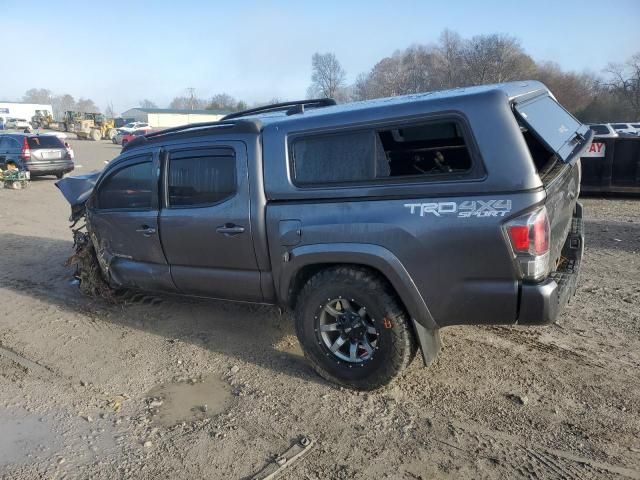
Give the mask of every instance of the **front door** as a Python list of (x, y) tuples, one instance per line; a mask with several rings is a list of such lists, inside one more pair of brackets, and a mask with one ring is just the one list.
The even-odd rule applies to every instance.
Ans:
[(175, 291), (166, 260), (161, 246), (158, 228), (158, 195), (159, 161), (158, 152), (149, 152), (134, 156), (113, 166), (107, 174), (97, 185), (89, 204), (87, 219), (96, 251), (103, 270), (107, 270), (112, 281), (120, 286), (152, 291)]
[(246, 146), (240, 142), (227, 142), (223, 144), (214, 143), (190, 144), (188, 148), (179, 146), (168, 148), (164, 155), (163, 183), (164, 189), (159, 223), (162, 243), (175, 285), (182, 293), (232, 300), (263, 301), (260, 285), (260, 277), (253, 245), (250, 218), (250, 202)]

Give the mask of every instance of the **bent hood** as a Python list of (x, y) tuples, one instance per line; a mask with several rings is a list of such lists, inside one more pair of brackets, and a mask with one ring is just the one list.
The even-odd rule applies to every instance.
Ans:
[(76, 212), (83, 210), (84, 205), (90, 196), (97, 181), (102, 172), (98, 171), (84, 175), (72, 176), (66, 177), (56, 182), (55, 184), (72, 208), (72, 217), (76, 217)]
[(97, 171), (84, 175), (72, 176), (66, 177), (54, 183), (58, 187), (65, 198), (72, 207), (76, 207), (85, 203), (89, 197), (102, 171)]

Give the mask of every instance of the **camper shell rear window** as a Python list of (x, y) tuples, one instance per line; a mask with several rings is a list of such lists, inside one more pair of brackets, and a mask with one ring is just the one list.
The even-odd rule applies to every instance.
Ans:
[(587, 126), (582, 124), (550, 96), (544, 95), (524, 102), (515, 104), (515, 108), (522, 126), (545, 145), (562, 161), (566, 162), (570, 160), (576, 146), (576, 140), (580, 140), (581, 136), (586, 136), (589, 130)]

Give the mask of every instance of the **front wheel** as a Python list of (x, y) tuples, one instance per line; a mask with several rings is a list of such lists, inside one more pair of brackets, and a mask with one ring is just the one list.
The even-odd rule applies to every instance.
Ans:
[(362, 390), (371, 390), (388, 384), (412, 361), (416, 352), (416, 344), (405, 312), (389, 285), (375, 274), (365, 269), (354, 267), (337, 267), (321, 271), (312, 277), (304, 287), (296, 304), (296, 333), (306, 356), (318, 374), (330, 381), (346, 387)]

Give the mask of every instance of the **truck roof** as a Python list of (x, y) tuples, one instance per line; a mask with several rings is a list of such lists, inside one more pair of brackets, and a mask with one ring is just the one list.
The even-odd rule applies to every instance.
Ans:
[[(259, 133), (267, 126), (282, 124), (290, 128), (294, 124), (305, 119), (334, 116), (335, 117), (357, 115), (366, 112), (379, 114), (389, 109), (389, 116), (394, 115), (393, 111), (394, 107), (414, 106), (421, 112), (447, 109), (449, 100), (457, 105), (462, 97), (475, 97), (499, 94), (496, 98), (502, 97), (502, 101), (511, 101), (520, 97), (527, 97), (549, 92), (545, 85), (537, 81), (530, 80), (460, 88), (368, 100), (336, 105), (332, 105), (333, 101), (329, 99), (302, 101), (276, 105), (276, 109), (272, 105), (233, 114), (218, 121), (193, 124), (162, 130), (136, 139), (125, 146), (123, 151), (156, 141), (168, 140), (176, 136), (211, 134), (248, 133)], [(289, 108), (293, 106), (306, 105), (316, 103), (315, 108)]]
[(235, 118), (252, 119), (258, 119), (264, 124), (268, 124), (295, 121), (303, 116), (320, 116), (390, 107), (406, 104), (422, 104), (434, 102), (445, 103), (447, 99), (457, 99), (464, 96), (477, 96), (497, 91), (503, 93), (509, 102), (519, 97), (526, 97), (538, 93), (549, 93), (545, 85), (537, 81), (520, 81), (506, 83), (467, 87), (381, 98), (305, 110), (302, 115), (290, 114), (283, 110), (261, 113), (257, 113)]

